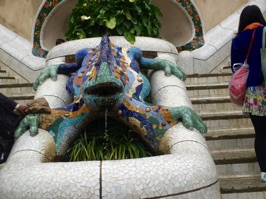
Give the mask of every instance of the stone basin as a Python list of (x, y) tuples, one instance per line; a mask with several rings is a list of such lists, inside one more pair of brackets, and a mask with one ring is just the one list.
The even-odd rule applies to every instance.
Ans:
[[(204, 137), (194, 129), (186, 129), (181, 122), (167, 131), (160, 144), (160, 149), (164, 155), (145, 158), (121, 160), (103, 161), (57, 162), (52, 162), (56, 154), (55, 149), (55, 143), (52, 137), (47, 131), (39, 129), (39, 134), (34, 137), (30, 136), (27, 130), (16, 142), (7, 161), (0, 170), (0, 198), (32, 198), (36, 199), (40, 198), (197, 198), (216, 199), (220, 198), (220, 187), (216, 167), (207, 147)], [(185, 83), (174, 76), (166, 77), (163, 71), (150, 72), (151, 92), (153, 103), (168, 106), (192, 106), (186, 92)], [(37, 89), (35, 98), (44, 97), (49, 103), (52, 108), (68, 104), (72, 99), (64, 89), (68, 77), (64, 75), (58, 75), (58, 80), (55, 82), (49, 79)], [(176, 63), (178, 53), (172, 44), (164, 40), (142, 37), (138, 37), (134, 46), (138, 47), (149, 54), (153, 54), (159, 59), (167, 59)], [(64, 61), (66, 55), (71, 55), (81, 48), (94, 48), (99, 42), (101, 38), (91, 38), (75, 41), (66, 42), (51, 49), (46, 59), (48, 64), (53, 64)], [(116, 45), (128, 47), (129, 43), (122, 37), (110, 37), (111, 41)]]

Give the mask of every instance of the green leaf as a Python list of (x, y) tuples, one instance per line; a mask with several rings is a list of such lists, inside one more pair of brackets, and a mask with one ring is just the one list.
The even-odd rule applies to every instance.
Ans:
[(85, 33), (82, 29), (78, 29), (76, 33), (76, 35), (77, 35), (79, 39), (83, 39), (86, 38), (86, 34)]
[(141, 34), (142, 30), (142, 26), (137, 24), (134, 26), (134, 28), (136, 32), (136, 36), (139, 36)]
[(111, 29), (114, 29), (116, 25), (116, 18), (115, 17), (111, 17), (109, 21), (106, 21), (106, 26)]
[(135, 18), (134, 18), (131, 19), (131, 20), (134, 25), (139, 23), (138, 22)]
[(125, 20), (123, 24), (125, 28), (124, 27), (124, 31), (129, 30), (130, 29), (132, 24), (131, 25), (130, 21), (126, 20), (126, 22)]
[(135, 35), (129, 32), (124, 32), (124, 35), (127, 41), (128, 41), (132, 44), (136, 43), (135, 42)]
[(132, 19), (132, 17), (129, 10), (125, 10), (124, 13), (127, 19), (130, 20)]

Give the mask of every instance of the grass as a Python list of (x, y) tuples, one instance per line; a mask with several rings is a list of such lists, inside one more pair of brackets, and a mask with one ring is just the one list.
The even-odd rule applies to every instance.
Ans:
[(95, 120), (88, 125), (84, 133), (79, 136), (79, 137), (69, 149), (67, 153), (67, 159), (72, 162), (75, 161), (103, 160), (114, 160), (129, 159), (146, 157), (153, 156), (152, 152), (148, 149), (147, 145), (143, 142), (138, 134), (131, 130), (126, 126), (122, 124), (111, 118), (108, 118), (108, 124), (106, 129), (105, 126), (105, 122), (104, 118)]

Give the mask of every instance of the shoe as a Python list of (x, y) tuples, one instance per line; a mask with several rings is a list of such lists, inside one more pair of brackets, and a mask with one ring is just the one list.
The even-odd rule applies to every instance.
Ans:
[(266, 173), (265, 172), (261, 172), (261, 182), (262, 182), (266, 183)]

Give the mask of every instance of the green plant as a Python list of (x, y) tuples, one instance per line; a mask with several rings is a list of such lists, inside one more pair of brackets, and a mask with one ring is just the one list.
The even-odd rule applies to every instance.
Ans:
[[(77, 161), (100, 160), (112, 160), (129, 159), (147, 157), (152, 155), (146, 146), (136, 133), (129, 131), (129, 128), (126, 127), (112, 118), (108, 118), (108, 126), (106, 130), (104, 126), (106, 120), (102, 119), (99, 119), (89, 124), (86, 130), (75, 142), (70, 148), (67, 154), (69, 161)], [(107, 137), (105, 133), (108, 128)]]
[(150, 0), (79, 0), (76, 6), (73, 10), (68, 23), (68, 30), (65, 35), (67, 40), (71, 40), (102, 36), (106, 34), (109, 35), (113, 35), (124, 36), (132, 45), (135, 41), (135, 36), (159, 37), (159, 31), (161, 24), (158, 17), (162, 16), (162, 14), (159, 9), (159, 8), (152, 4)]

